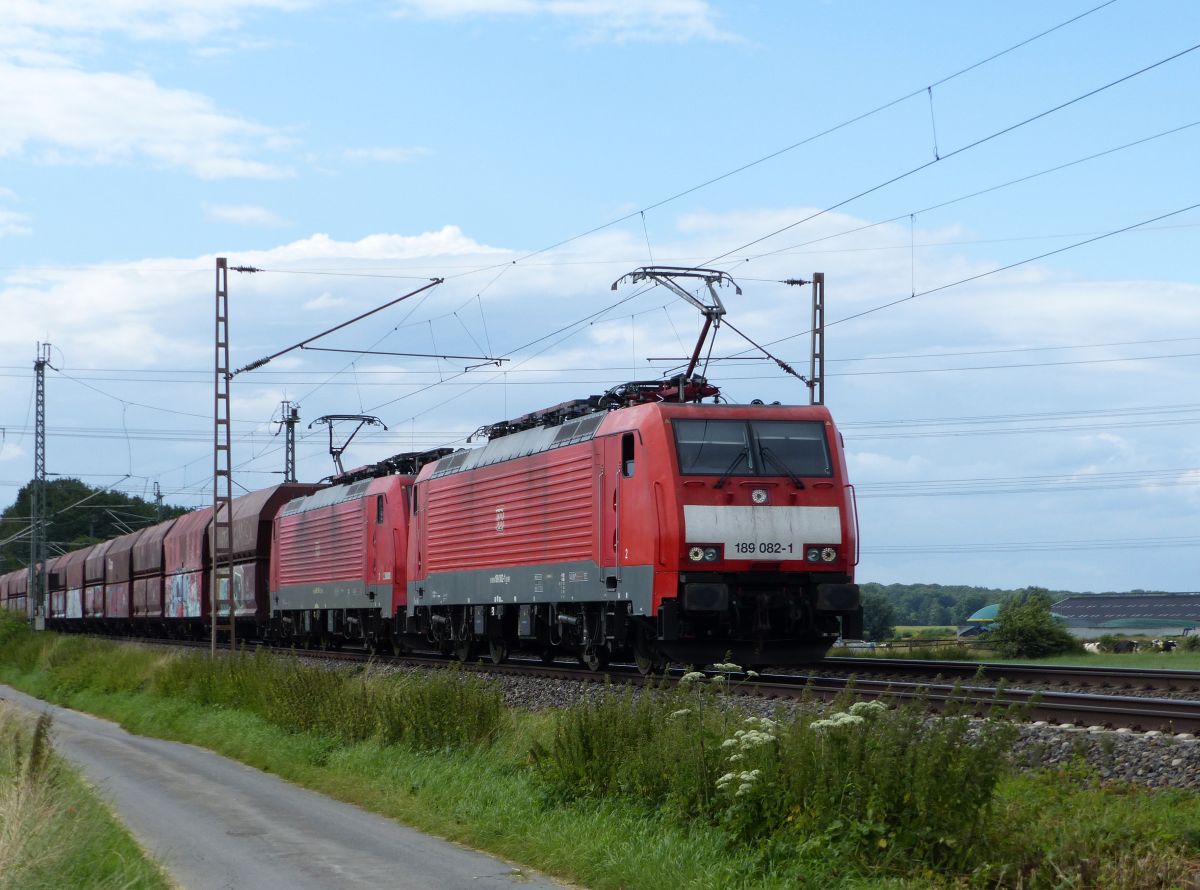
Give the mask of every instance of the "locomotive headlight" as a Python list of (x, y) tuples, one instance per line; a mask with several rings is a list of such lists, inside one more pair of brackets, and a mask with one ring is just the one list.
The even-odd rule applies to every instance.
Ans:
[(826, 547), (821, 550), (820, 556), (823, 562), (833, 562), (837, 557), (837, 552), (835, 548), (831, 547)]
[(694, 546), (689, 549), (688, 554), (689, 560), (696, 562), (702, 561), (705, 557), (705, 552), (703, 548)]
[(717, 561), (720, 554), (718, 548), (714, 547), (706, 547), (703, 552), (704, 561), (711, 562)]
[(809, 548), (806, 553), (806, 559), (810, 562), (818, 562), (821, 558), (821, 551), (817, 548)]

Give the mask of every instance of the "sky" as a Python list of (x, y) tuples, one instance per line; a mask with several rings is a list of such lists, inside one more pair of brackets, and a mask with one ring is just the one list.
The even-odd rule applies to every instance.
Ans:
[[(298, 476), (315, 481), (333, 471), (324, 414), (375, 415), (345, 450), (348, 468), (406, 450), (461, 444), (481, 425), (669, 371), (696, 341), (699, 313), (667, 290), (612, 283), (643, 264), (703, 265), (728, 271), (743, 292), (722, 291), (729, 324), (719, 329), (706, 372), (730, 401), (808, 402), (808, 391), (732, 329), (807, 374), (811, 292), (780, 282), (826, 274), (826, 400), (844, 434), (861, 529), (860, 581), (1104, 590), (1200, 591), (1200, 268), (1200, 5), (1188, 1), (952, 2), (649, 0), (0, 0), (0, 506), (33, 476), (33, 364), (39, 343), (51, 343), (46, 390), (47, 472), (191, 507), (211, 502), (215, 258), (265, 271), (229, 274), (231, 362), (239, 368), (443, 278), (440, 284), (311, 344), (345, 352), (295, 351), (233, 379), (235, 494), (281, 481), (280, 403), (299, 403)], [(444, 359), (374, 353), (417, 353), (479, 357)]]

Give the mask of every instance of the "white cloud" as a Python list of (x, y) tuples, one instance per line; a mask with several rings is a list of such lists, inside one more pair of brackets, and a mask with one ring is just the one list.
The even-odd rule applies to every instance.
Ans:
[[(33, 234), (31, 229), (27, 224), (30, 218), (26, 214), (0, 207), (0, 237)], [(13, 190), (0, 186), (0, 201), (15, 201), (18, 197)]]
[(212, 221), (223, 222), (241, 225), (267, 228), (287, 226), (289, 222), (272, 211), (256, 205), (216, 205), (205, 207), (205, 213), (207, 218)]
[(304, 303), (302, 308), (308, 311), (317, 311), (332, 308), (336, 308), (345, 305), (346, 299), (336, 297), (328, 292), (324, 292), (318, 296)]
[(424, 147), (397, 147), (374, 147), (345, 149), (344, 156), (347, 160), (392, 163), (405, 163), (418, 157), (425, 156), (430, 153), (429, 149)]
[(0, 461), (9, 461), (27, 458), (27, 452), (15, 442), (7, 441), (0, 442)]
[(587, 28), (589, 38), (600, 40), (626, 41), (683, 42), (695, 39), (712, 40), (731, 40), (733, 36), (716, 27), (714, 10), (706, 0), (398, 0), (396, 11), (398, 15), (432, 19), (456, 19), (477, 16), (543, 16), (577, 22)]
[(19, 235), (29, 235), (33, 230), (26, 225), (29, 218), (26, 214), (0, 209), (0, 237)]
[(64, 35), (119, 33), (138, 39), (196, 41), (217, 33), (242, 27), (244, 15), (261, 10), (296, 10), (312, 5), (301, 0), (51, 0), (7, 0), (3, 6), (5, 28), (25, 33)]
[(35, 68), (0, 62), (0, 158), (29, 154), (44, 162), (99, 163), (146, 158), (165, 167), (179, 167), (203, 178), (282, 178), (292, 174), (287, 168), (253, 159), (252, 155), (261, 147), (281, 148), (286, 141), (273, 129), (218, 111), (207, 97), (190, 91), (163, 88), (147, 77), (110, 73), (90, 73), (67, 67)]

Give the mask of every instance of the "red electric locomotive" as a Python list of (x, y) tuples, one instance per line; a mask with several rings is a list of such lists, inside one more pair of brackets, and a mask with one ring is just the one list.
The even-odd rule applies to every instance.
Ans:
[(647, 673), (671, 661), (702, 664), (731, 659), (742, 665), (802, 663), (820, 659), (838, 636), (860, 637), (862, 617), (854, 571), (857, 556), (853, 491), (847, 479), (841, 438), (824, 406), (730, 405), (691, 403), (717, 391), (700, 377), (639, 383), (487, 428), (487, 446), (457, 452), (423, 468), (414, 487), (414, 525), (409, 551), (407, 629), (465, 658), (484, 644), (496, 662), (518, 647), (547, 657), (570, 653), (597, 669), (614, 655), (631, 655)]
[(451, 452), (448, 448), (426, 452), (402, 454), (373, 465), (352, 470), (333, 479), (332, 486), (289, 501), (274, 519), (270, 565), (270, 621), (266, 636), (277, 641), (329, 647), (348, 642), (365, 644), (374, 649), (392, 644), (401, 649), (400, 624), (394, 619), (403, 610), (411, 486), (418, 468)]

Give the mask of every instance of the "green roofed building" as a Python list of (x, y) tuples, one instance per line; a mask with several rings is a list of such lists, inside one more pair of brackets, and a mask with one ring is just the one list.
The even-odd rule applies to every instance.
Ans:
[(1108, 634), (1158, 636), (1182, 635), (1194, 631), (1200, 624), (1200, 593), (1171, 593), (1167, 594), (1082, 594), (1069, 597), (1053, 604), (1053, 611), (1064, 619), (1072, 634), (1081, 638), (1096, 638)]
[(992, 604), (983, 607), (975, 612), (966, 619), (967, 624), (979, 624), (984, 625), (993, 623), (996, 619), (1001, 604)]

